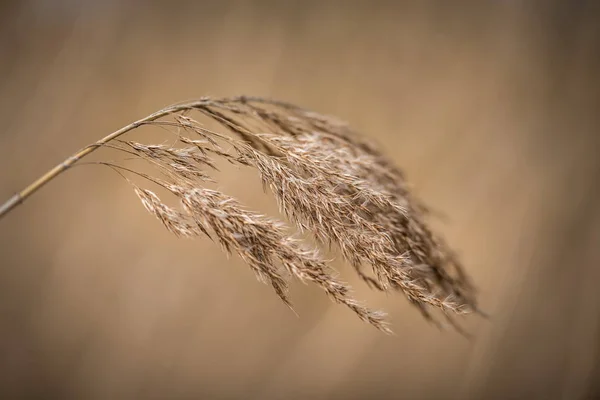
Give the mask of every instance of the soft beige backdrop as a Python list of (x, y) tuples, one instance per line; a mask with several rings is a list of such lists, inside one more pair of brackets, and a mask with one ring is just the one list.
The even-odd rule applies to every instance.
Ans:
[[(468, 317), (463, 324), (475, 336), (471, 341), (427, 324), (400, 296), (385, 296), (366, 289), (345, 266), (341, 275), (356, 286), (358, 296), (389, 312), (397, 336), (385, 337), (310, 287), (296, 285), (292, 291), (299, 319), (237, 259), (228, 260), (210, 240), (180, 241), (170, 236), (141, 206), (128, 186), (109, 170), (93, 166), (76, 168), (49, 185), (0, 222), (0, 395), (101, 399), (163, 398), (408, 399), (574, 399), (598, 396), (600, 373), (600, 232), (599, 87), (596, 81), (600, 55), (596, 2), (509, 1), (280, 1), (110, 2), (74, 0), (34, 0), (0, 5), (0, 201), (78, 148), (139, 117), (171, 103), (201, 96), (260, 95), (278, 98), (344, 119), (378, 143), (407, 173), (418, 194), (448, 218), (435, 223), (461, 255), (481, 293), (481, 304), (493, 317), (488, 321)], [(275, 210), (261, 191), (255, 174), (231, 171), (221, 176), (223, 190), (266, 210)]]

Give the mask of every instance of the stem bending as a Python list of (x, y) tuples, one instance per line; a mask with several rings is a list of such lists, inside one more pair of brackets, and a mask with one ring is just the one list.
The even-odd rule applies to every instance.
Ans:
[(81, 149), (53, 168), (41, 176), (22, 190), (15, 194), (0, 206), (0, 218), (4, 217), (8, 213), (26, 200), (30, 196), (56, 177), (64, 172), (85, 156), (89, 155), (103, 145), (140, 126), (146, 123), (151, 122), (170, 114), (210, 104), (210, 100), (206, 99), (202, 99), (196, 101), (169, 106), (150, 115), (132, 123)]

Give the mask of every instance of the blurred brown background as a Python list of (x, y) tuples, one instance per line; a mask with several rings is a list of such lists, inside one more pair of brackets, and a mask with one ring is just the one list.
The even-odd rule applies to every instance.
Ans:
[[(466, 318), (463, 325), (475, 336), (470, 341), (451, 331), (441, 332), (427, 322), (399, 296), (385, 296), (366, 289), (346, 266), (341, 275), (356, 287), (358, 297), (389, 312), (397, 336), (385, 337), (309, 286), (295, 285), (292, 293), (299, 319), (236, 258), (228, 260), (210, 240), (184, 241), (170, 236), (141, 206), (128, 185), (107, 169), (91, 166), (70, 170), (0, 222), (0, 393), (4, 399), (26, 397), (100, 399), (166, 398), (349, 399), (579, 399), (600, 397), (600, 134), (600, 84), (599, 2), (490, 0), (472, 1), (206, 1), (162, 3), (78, 0), (30, 0), (0, 5), (0, 196), (3, 200), (75, 150), (125, 124), (173, 102), (204, 96), (261, 95), (277, 98), (340, 117), (377, 142), (406, 171), (418, 194), (449, 219), (434, 224), (458, 251), (481, 291), (481, 303), (492, 319)], [(222, 176), (223, 191), (260, 205), (265, 199), (255, 174)]]

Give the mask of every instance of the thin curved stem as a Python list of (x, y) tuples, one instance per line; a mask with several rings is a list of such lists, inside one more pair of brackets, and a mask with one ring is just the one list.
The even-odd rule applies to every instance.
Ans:
[(86, 146), (75, 153), (56, 166), (45, 173), (33, 182), (11, 197), (0, 206), (0, 219), (16, 207), (21, 204), (30, 196), (56, 177), (64, 172), (85, 156), (90, 154), (107, 143), (130, 131), (135, 129), (145, 124), (156, 120), (170, 114), (192, 109), (211, 104), (214, 100), (206, 99), (200, 99), (200, 100), (179, 104), (169, 106), (145, 117), (115, 131), (94, 143)]

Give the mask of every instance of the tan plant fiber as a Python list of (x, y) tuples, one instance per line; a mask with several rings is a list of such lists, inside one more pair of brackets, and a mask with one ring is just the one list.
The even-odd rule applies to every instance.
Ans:
[[(317, 285), (334, 301), (348, 307), (360, 318), (382, 331), (390, 333), (384, 313), (370, 310), (350, 296), (351, 288), (336, 278), (337, 274), (315, 248), (310, 248), (300, 239), (289, 234), (286, 224), (247, 209), (235, 199), (221, 192), (206, 188), (217, 159), (256, 169), (265, 187), (274, 195), (282, 212), (300, 232), (311, 234), (321, 244), (335, 247), (369, 286), (382, 291), (399, 291), (429, 319), (435, 321), (430, 311), (440, 309), (452, 324), (454, 315), (478, 311), (473, 288), (458, 259), (444, 242), (427, 227), (427, 208), (410, 193), (402, 173), (373, 146), (356, 135), (345, 123), (283, 102), (253, 97), (237, 97), (224, 99), (203, 98), (196, 101), (170, 106), (131, 124), (84, 148), (54, 168), (0, 206), (0, 218), (41, 187), (100, 147), (109, 147), (148, 163), (156, 173), (150, 174), (113, 162), (94, 162), (113, 168), (131, 184), (146, 210), (155, 216), (171, 232), (180, 237), (208, 236), (220, 244), (225, 252), (238, 254), (262, 282), (269, 283), (284, 303), (291, 307), (288, 292), (289, 281), (294, 278)], [(176, 143), (156, 145), (140, 143), (123, 139), (123, 134), (145, 125), (160, 126), (176, 134)], [(178, 208), (169, 207), (150, 189), (140, 187), (127, 175), (135, 175), (163, 188), (180, 202)], [(207, 118), (222, 128), (218, 132), (193, 118), (193, 114)]]

